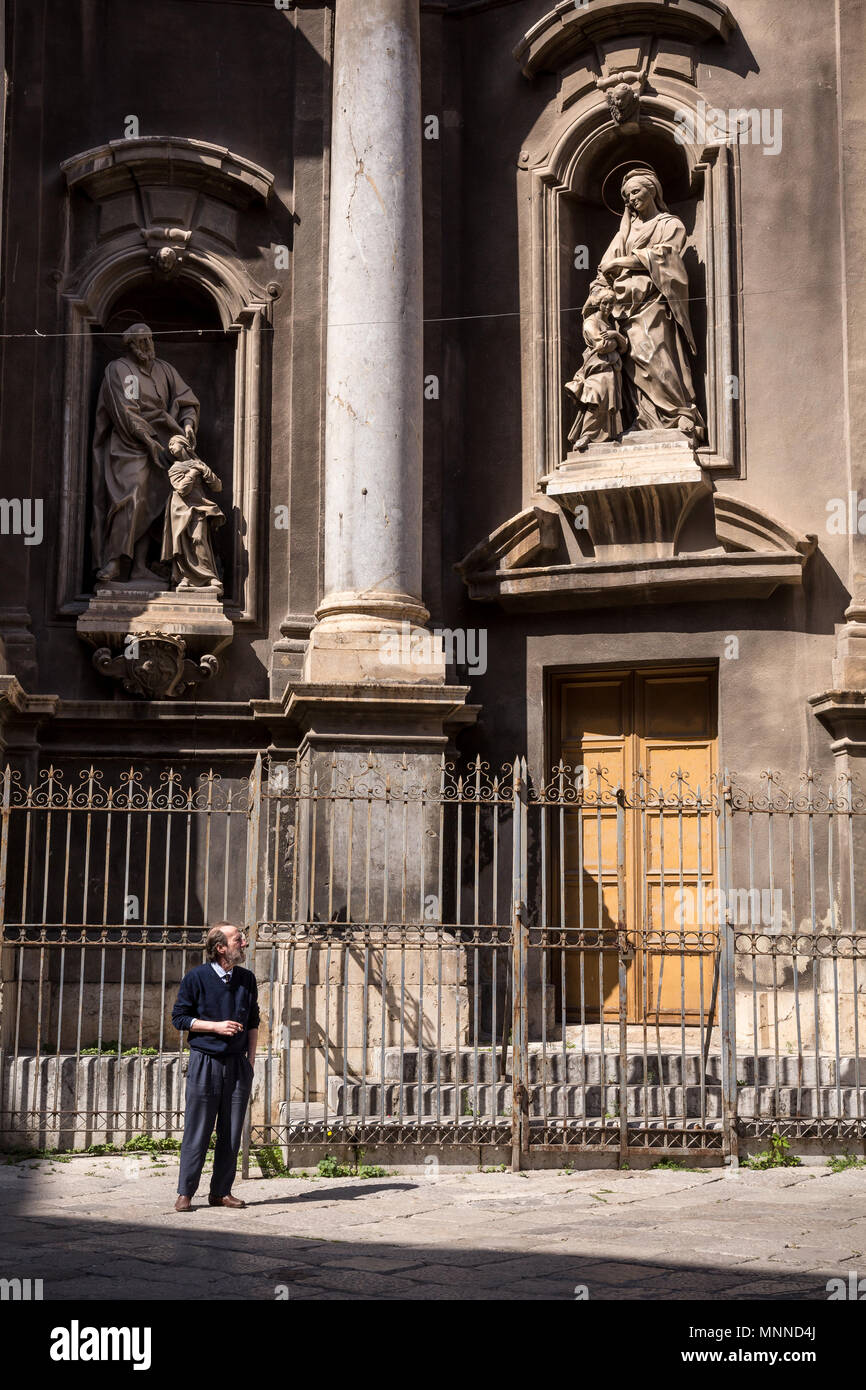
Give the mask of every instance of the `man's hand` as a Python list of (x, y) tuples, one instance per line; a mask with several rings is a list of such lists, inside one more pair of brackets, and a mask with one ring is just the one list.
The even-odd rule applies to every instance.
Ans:
[(215, 1021), (196, 1018), (192, 1025), (190, 1032), (210, 1032), (221, 1036), (232, 1037), (243, 1029), (243, 1025), (238, 1020), (223, 1020)]
[(184, 431), (186, 439), (190, 449), (194, 451), (196, 443), (196, 439), (195, 430), (192, 424), (188, 423), (186, 426)]
[(213, 1023), (213, 1031), (223, 1036), (232, 1037), (243, 1030), (243, 1025), (239, 1021), (230, 1019)]

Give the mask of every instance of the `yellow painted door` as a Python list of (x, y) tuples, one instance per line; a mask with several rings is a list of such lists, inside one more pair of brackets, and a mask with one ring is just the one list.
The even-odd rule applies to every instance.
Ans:
[[(669, 668), (563, 677), (555, 690), (559, 755), (568, 766), (582, 768), (585, 789), (581, 807), (566, 812), (562, 848), (563, 886), (561, 910), (566, 926), (583, 928), (583, 948), (565, 951), (566, 1008), (569, 1019), (614, 1020), (620, 1007), (615, 929), (620, 911), (635, 950), (627, 971), (627, 1008), (630, 1021), (697, 1023), (707, 1016), (712, 983), (712, 955), (707, 942), (716, 880), (716, 822), (709, 805), (716, 754), (715, 672)], [(617, 817), (613, 791), (619, 785), (627, 791), (624, 819), (624, 902), (619, 903), (617, 864)]]

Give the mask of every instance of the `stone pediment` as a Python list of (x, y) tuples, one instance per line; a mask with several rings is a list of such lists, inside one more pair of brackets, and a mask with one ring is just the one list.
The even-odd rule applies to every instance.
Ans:
[(736, 27), (736, 21), (727, 6), (719, 0), (589, 0), (578, 6), (571, 0), (562, 0), (559, 4), (533, 26), (514, 49), (514, 56), (526, 76), (532, 79), (537, 73), (559, 71), (575, 58), (589, 44), (630, 34), (655, 33), (692, 43), (701, 43), (711, 39), (727, 40)]
[[(799, 535), (747, 502), (715, 493), (696, 467), (694, 477), (668, 477), (642, 489), (585, 488), (577, 484), (556, 498), (542, 495), (476, 545), (456, 567), (474, 600), (497, 602), (506, 609), (524, 608), (537, 610), (769, 597), (777, 588), (801, 586), (806, 563), (817, 547), (817, 537)], [(649, 542), (643, 530), (661, 517), (665, 532)], [(592, 508), (592, 491), (597, 494), (597, 507)]]
[(81, 189), (96, 201), (135, 187), (183, 187), (202, 190), (235, 206), (245, 207), (254, 199), (268, 200), (275, 178), (269, 171), (224, 147), (200, 140), (178, 137), (146, 136), (127, 139), (118, 139), (76, 155), (60, 165), (70, 189)]

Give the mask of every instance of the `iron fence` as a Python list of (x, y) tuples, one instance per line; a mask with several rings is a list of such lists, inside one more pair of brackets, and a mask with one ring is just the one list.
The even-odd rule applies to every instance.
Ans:
[(741, 1139), (773, 1133), (861, 1143), (866, 1137), (860, 1039), (864, 1021), (862, 900), (866, 803), (849, 778), (824, 789), (809, 775), (790, 793), (769, 773), (758, 791), (725, 774), (695, 788), (678, 768), (660, 783), (639, 772), (626, 786), (610, 783), (604, 769), (557, 767), (544, 783), (533, 781), (522, 758), (498, 770), (371, 756), (256, 763), (248, 778), (223, 779), (211, 771), (190, 784), (171, 769), (146, 786), (142, 771), (130, 769), (109, 786), (93, 767), (70, 774), (48, 767), (31, 786), (6, 769), (0, 812), (0, 1127), (4, 1140), (66, 1146), (181, 1131), (187, 1038), (171, 1029), (170, 1010), (182, 974), (201, 959), (205, 926), (219, 917), (244, 923), (263, 1012), (247, 1146), (280, 1145), (286, 1153), (338, 1144), (509, 1145), (516, 1165), (536, 1151), (599, 1150), (627, 1159), (637, 1153), (736, 1153)]

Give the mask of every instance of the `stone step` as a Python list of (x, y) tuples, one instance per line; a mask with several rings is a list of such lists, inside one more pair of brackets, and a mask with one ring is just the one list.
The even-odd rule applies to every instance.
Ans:
[[(328, 1106), (331, 1113), (342, 1118), (384, 1116), (465, 1117), (511, 1117), (512, 1088), (509, 1080), (493, 1084), (417, 1083), (343, 1082), (341, 1078), (329, 1078)], [(797, 1118), (854, 1119), (858, 1118), (858, 1093), (855, 1089), (778, 1087), (753, 1087), (738, 1087), (738, 1111), (740, 1118)], [(674, 1117), (722, 1119), (723, 1109), (721, 1086), (657, 1086), (626, 1086), (628, 1117)], [(529, 1116), (598, 1117), (618, 1118), (621, 1097), (619, 1085), (530, 1085)], [(866, 1088), (860, 1088), (859, 1114), (866, 1117)]]
[[(501, 1053), (488, 1047), (443, 1050), (386, 1048), (369, 1050), (366, 1071), (369, 1082), (399, 1082), (492, 1084), (500, 1080)], [(617, 1084), (620, 1078), (620, 1057), (614, 1052), (583, 1054), (579, 1049), (550, 1043), (545, 1053), (530, 1046), (528, 1061), (529, 1084)], [(836, 1057), (745, 1054), (737, 1058), (737, 1080), (740, 1085), (807, 1087), (834, 1087), (837, 1082)], [(708, 1086), (721, 1084), (721, 1057), (711, 1052), (704, 1067), (699, 1053), (644, 1053), (631, 1052), (626, 1059), (626, 1083), (634, 1085), (700, 1085), (702, 1080)], [(838, 1081), (841, 1086), (866, 1086), (866, 1057), (846, 1057), (839, 1058)], [(505, 1076), (510, 1074), (513, 1056), (509, 1048), (505, 1060)]]

